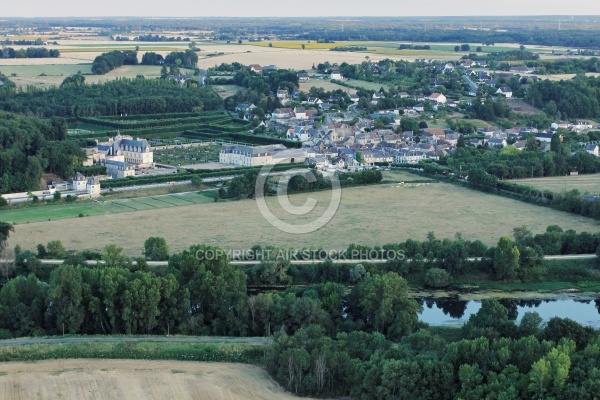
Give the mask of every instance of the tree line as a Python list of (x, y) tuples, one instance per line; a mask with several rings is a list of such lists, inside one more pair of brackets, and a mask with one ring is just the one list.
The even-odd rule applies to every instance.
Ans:
[(5, 52), (2, 57), (9, 58), (58, 58), (60, 55), (60, 51), (56, 49), (48, 49), (44, 47), (30, 47), (26, 49), (15, 49), (11, 47), (7, 47), (2, 50)]

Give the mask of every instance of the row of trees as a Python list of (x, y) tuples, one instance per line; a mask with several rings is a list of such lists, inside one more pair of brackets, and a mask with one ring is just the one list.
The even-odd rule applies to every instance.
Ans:
[(590, 77), (579, 75), (570, 80), (557, 82), (548, 80), (539, 81), (533, 84), (528, 90), (526, 98), (528, 102), (537, 107), (542, 107), (552, 101), (560, 112), (563, 119), (576, 118), (594, 118), (600, 116), (600, 78)]
[(56, 49), (48, 49), (44, 47), (31, 47), (24, 49), (15, 49), (11, 47), (3, 48), (4, 53), (4, 57), (9, 58), (58, 58), (60, 55), (60, 51)]

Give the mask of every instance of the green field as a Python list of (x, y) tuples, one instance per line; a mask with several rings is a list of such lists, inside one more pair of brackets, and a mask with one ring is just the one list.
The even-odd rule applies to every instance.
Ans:
[(208, 195), (197, 192), (186, 192), (187, 193), (161, 195), (126, 199), (107, 200), (103, 197), (96, 201), (91, 200), (81, 201), (73, 203), (47, 204), (37, 206), (17, 207), (3, 210), (1, 214), (3, 220), (14, 224), (21, 224), (70, 218), (78, 218), (80, 214), (86, 217), (118, 213), (157, 209), (213, 202), (213, 198)]
[(10, 76), (15, 73), (17, 77), (29, 77), (40, 76), (44, 74), (48, 76), (67, 76), (75, 74), (79, 72), (83, 74), (91, 74), (91, 64), (61, 64), (59, 59), (48, 59), (51, 60), (48, 64), (38, 65), (0, 65), (0, 72), (6, 76)]

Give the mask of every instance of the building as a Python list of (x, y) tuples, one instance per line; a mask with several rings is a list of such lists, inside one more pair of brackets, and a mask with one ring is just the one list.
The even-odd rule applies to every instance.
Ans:
[(99, 144), (98, 147), (99, 152), (103, 152), (106, 160), (112, 160), (125, 162), (133, 165), (138, 168), (153, 167), (153, 152), (147, 140), (138, 138), (134, 140), (131, 136), (121, 135), (119, 131), (114, 138), (110, 138), (108, 142)]
[(505, 96), (507, 98), (511, 98), (513, 95), (512, 89), (509, 87), (501, 87), (503, 88), (499, 88), (496, 92), (496, 94), (501, 94)]
[(441, 93), (433, 93), (427, 98), (431, 101), (435, 102), (439, 104), (444, 104), (448, 101), (447, 100), (446, 96)]
[(87, 178), (78, 171), (73, 177), (71, 185), (71, 189), (80, 192), (85, 192), (91, 197), (96, 197), (100, 195), (100, 182), (98, 178), (93, 176)]
[(279, 163), (295, 163), (304, 162), (306, 158), (306, 153), (299, 149), (287, 149), (284, 145), (278, 144), (273, 145), (258, 146), (236, 145), (224, 145), (219, 155), (219, 162), (226, 164), (230, 164), (242, 166), (256, 166), (271, 165)]
[(118, 179), (127, 177), (131, 176), (135, 176), (135, 166), (126, 162), (122, 161), (110, 160), (105, 160), (103, 164), (105, 165), (107, 173), (111, 175), (114, 179)]
[(343, 79), (343, 75), (339, 72), (337, 71), (333, 71), (335, 72), (331, 72), (330, 77), (330, 79), (335, 80), (341, 80)]
[(590, 144), (586, 146), (586, 150), (588, 153), (593, 155), (597, 157), (599, 156), (599, 146), (596, 144)]

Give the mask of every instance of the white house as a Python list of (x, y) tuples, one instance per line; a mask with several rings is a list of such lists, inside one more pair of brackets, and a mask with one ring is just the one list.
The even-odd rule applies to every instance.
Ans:
[(441, 93), (433, 93), (427, 98), (431, 101), (436, 102), (439, 104), (444, 104), (448, 101), (447, 100), (446, 96)]
[(513, 95), (512, 89), (509, 87), (501, 87), (494, 93), (503, 95), (507, 98), (511, 98)]
[(591, 144), (586, 146), (586, 151), (591, 154), (597, 157), (599, 156), (599, 146), (595, 144)]
[(331, 72), (330, 77), (330, 79), (335, 80), (341, 80), (343, 79), (343, 75), (339, 72), (337, 71), (333, 71), (335, 72)]
[(300, 162), (304, 162), (306, 158), (306, 154), (300, 149), (292, 149), (288, 150), (285, 146), (279, 144), (275, 145), (256, 146), (236, 145), (224, 145), (219, 155), (219, 162), (229, 164), (244, 166), (253, 166), (272, 165), (281, 162), (291, 163)]

